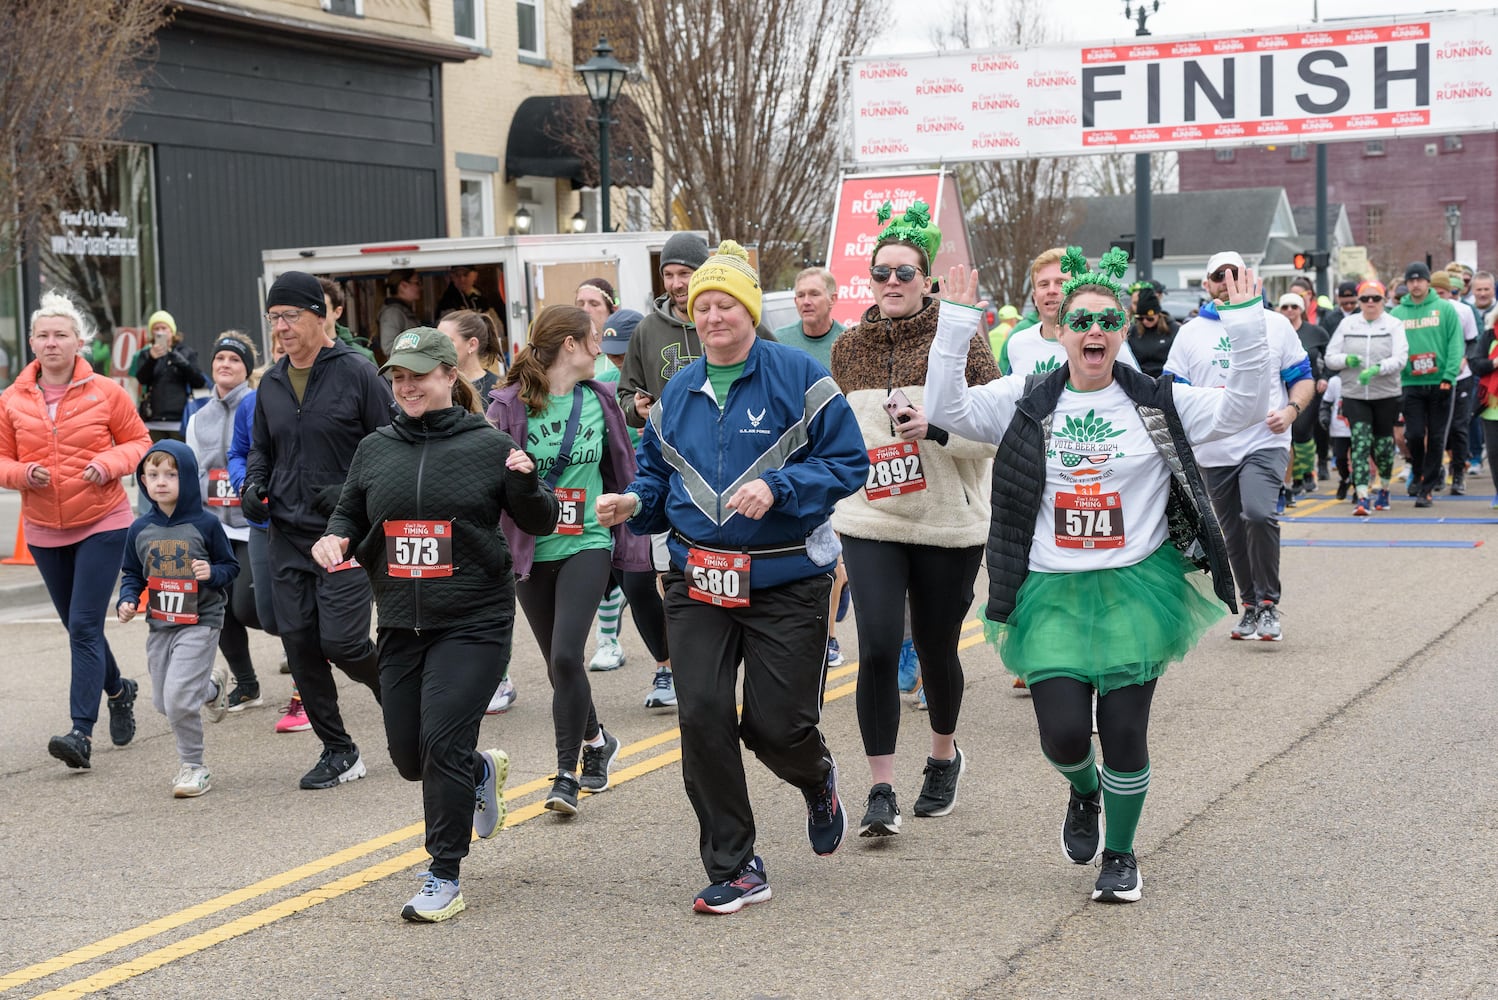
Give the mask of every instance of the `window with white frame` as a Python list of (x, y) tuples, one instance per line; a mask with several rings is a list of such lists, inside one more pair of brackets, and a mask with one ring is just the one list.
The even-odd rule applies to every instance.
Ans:
[(357, 17), (363, 17), (363, 0), (321, 0), (321, 8), (326, 12), (338, 15)]
[(492, 175), (469, 171), (460, 171), (459, 180), (460, 229), (459, 235), (465, 237), (495, 235), (493, 184)]
[(454, 34), (457, 39), (480, 45), (485, 44), (484, 15), (485, 0), (453, 0)]
[(519, 53), (539, 58), (544, 58), (545, 52), (544, 25), (544, 5), (542, 0), (517, 0), (517, 27), (518, 47)]
[(1236, 150), (1229, 148), (1219, 148), (1215, 150), (1215, 161), (1220, 163), (1225, 162), (1234, 162)]

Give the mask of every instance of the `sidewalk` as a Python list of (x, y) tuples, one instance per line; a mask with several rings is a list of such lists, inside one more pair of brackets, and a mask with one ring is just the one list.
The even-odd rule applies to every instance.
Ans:
[[(0, 565), (0, 609), (9, 610), (34, 606), (51, 607), (50, 598), (38, 570), (34, 565)], [(9, 558), (15, 554), (15, 545), (21, 505), (20, 493), (6, 489), (0, 489), (0, 557)]]

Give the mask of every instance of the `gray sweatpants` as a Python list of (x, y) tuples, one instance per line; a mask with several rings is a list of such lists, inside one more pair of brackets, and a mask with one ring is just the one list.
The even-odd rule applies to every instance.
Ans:
[(212, 694), (211, 674), (216, 654), (220, 628), (203, 625), (184, 625), (150, 631), (147, 638), (147, 663), (152, 682), (154, 707), (166, 717), (173, 730), (181, 763), (203, 764), (204, 736), (201, 710)]
[(1244, 605), (1257, 605), (1266, 601), (1277, 604), (1280, 599), (1280, 530), (1276, 507), (1289, 457), (1289, 448), (1275, 447), (1250, 453), (1236, 466), (1202, 467), (1213, 507), (1223, 532), (1231, 569)]

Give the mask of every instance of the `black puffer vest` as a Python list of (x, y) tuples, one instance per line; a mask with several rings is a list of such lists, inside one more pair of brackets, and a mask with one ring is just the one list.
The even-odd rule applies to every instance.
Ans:
[[(1014, 609), (1019, 589), (1029, 573), (1029, 556), (1043, 491), (1035, 485), (1045, 481), (1045, 454), (1053, 413), (1069, 375), (1069, 365), (1065, 363), (1044, 377), (1030, 376), (1014, 417), (998, 446), (992, 476), (992, 516), (986, 556), (990, 584), (986, 618), (1005, 623)], [(1171, 472), (1166, 509), (1170, 541), (1197, 567), (1211, 574), (1214, 592), (1232, 612), (1237, 610), (1233, 581), (1221, 530), (1175, 406), (1170, 375), (1156, 380), (1115, 362), (1114, 379), (1134, 403), (1155, 446)]]

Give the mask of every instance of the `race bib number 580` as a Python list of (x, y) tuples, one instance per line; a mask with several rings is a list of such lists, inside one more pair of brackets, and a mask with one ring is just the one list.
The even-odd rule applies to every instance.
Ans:
[(751, 556), (741, 553), (721, 553), (692, 548), (688, 552), (686, 571), (689, 598), (720, 607), (746, 607), (750, 605), (749, 589)]

